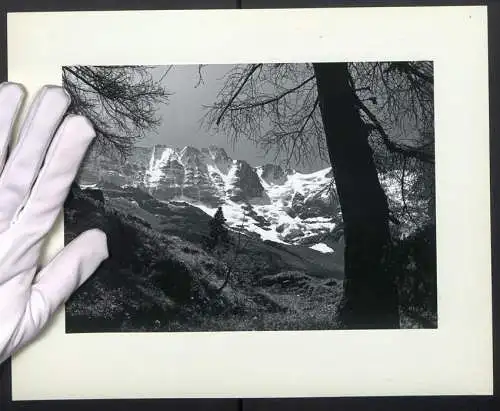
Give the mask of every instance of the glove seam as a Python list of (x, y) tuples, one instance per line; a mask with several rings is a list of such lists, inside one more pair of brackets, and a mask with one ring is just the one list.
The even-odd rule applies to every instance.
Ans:
[[(58, 147), (61, 141), (61, 136), (63, 136), (69, 122), (69, 115), (60, 126), (51, 142), (41, 163), (41, 167), (39, 167), (39, 172), (31, 185), (31, 188), (25, 198), (12, 217), (11, 226), (19, 224), (22, 219), (22, 213), (24, 209), (29, 208), (29, 206), (32, 202), (32, 194), (37, 191), (39, 185), (38, 181), (42, 181), (47, 169), (48, 164), (53, 160)], [(51, 228), (55, 222), (55, 220), (50, 225)]]

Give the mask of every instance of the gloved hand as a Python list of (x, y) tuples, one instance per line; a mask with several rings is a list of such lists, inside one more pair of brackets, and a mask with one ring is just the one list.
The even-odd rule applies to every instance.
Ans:
[(0, 87), (0, 363), (37, 336), (53, 314), (68, 298), (96, 269), (108, 255), (106, 235), (101, 230), (90, 230), (82, 234), (63, 249), (55, 258), (42, 269), (38, 267), (44, 238), (53, 226), (59, 214), (88, 147), (95, 135), (92, 125), (85, 117), (65, 114), (70, 104), (70, 97), (61, 87), (45, 86), (37, 95), (22, 126), (17, 144), (10, 151), (10, 156), (6, 157), (14, 123), (25, 95), (23, 87), (14, 83), (2, 83)]

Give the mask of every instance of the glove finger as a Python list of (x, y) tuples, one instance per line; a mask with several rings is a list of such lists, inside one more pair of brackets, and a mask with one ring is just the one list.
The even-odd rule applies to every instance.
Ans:
[(15, 223), (23, 234), (24, 238), (29, 239), (27, 246), (31, 246), (45, 236), (52, 227), (61, 210), (72, 183), (76, 176), (81, 163), (91, 142), (96, 135), (90, 122), (84, 116), (68, 115), (57, 132), (47, 154), (45, 163), (32, 189), (29, 197), (24, 207), (15, 218)]
[(43, 328), (54, 314), (67, 300), (95, 271), (108, 256), (107, 239), (105, 233), (100, 230), (94, 229), (82, 233), (70, 243), (43, 268), (36, 277), (31, 289), (31, 295), (22, 321), (19, 328), (15, 341), (17, 349), (22, 346), (36, 336)]
[(21, 205), (26, 199), (42, 165), (45, 155), (53, 137), (70, 104), (70, 97), (61, 87), (51, 86), (45, 86), (37, 95), (32, 105), (19, 135), (19, 139), (6, 163), (0, 179), (0, 197), (2, 201), (2, 207), (0, 211), (0, 231), (7, 228)]
[(0, 173), (4, 165), (12, 135), (13, 127), (25, 97), (25, 91), (23, 87), (17, 83), (5, 82), (0, 85)]

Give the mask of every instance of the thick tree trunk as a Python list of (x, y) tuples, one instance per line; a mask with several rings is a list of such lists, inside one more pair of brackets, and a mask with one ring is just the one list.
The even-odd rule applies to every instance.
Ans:
[(368, 132), (361, 118), (357, 106), (346, 63), (316, 63), (314, 67), (318, 89), (319, 101), (326, 137), (328, 150), (332, 166), (344, 222), (345, 250), (345, 282), (344, 297), (338, 318), (346, 329), (376, 329), (399, 328), (399, 313), (397, 293), (393, 274), (389, 267), (390, 236), (388, 222), (389, 217), (387, 199), (381, 187), (373, 159), (373, 154), (368, 142)]

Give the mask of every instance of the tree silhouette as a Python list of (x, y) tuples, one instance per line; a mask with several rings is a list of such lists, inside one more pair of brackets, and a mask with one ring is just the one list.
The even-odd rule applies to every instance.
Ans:
[(168, 101), (169, 94), (161, 84), (164, 77), (171, 67), (167, 67), (162, 77), (157, 80), (153, 77), (152, 67), (146, 66), (63, 66), (63, 85), (72, 97), (70, 112), (86, 116), (92, 123), (95, 129), (97, 137), (93, 145), (93, 149), (108, 155), (118, 155), (122, 160), (129, 155), (135, 143), (160, 125), (161, 120), (156, 114), (160, 104)]
[(213, 218), (209, 222), (210, 234), (210, 241), (211, 249), (220, 244), (224, 245), (229, 241), (228, 235), (228, 230), (226, 226), (226, 220), (223, 214), (222, 208), (220, 206), (216, 212)]
[[(317, 157), (330, 162), (343, 217), (345, 245), (345, 285), (343, 302), (339, 316), (342, 324), (349, 328), (396, 328), (400, 327), (398, 299), (394, 273), (390, 268), (391, 236), (389, 228), (390, 215), (388, 202), (379, 179), (379, 171), (385, 169), (402, 170), (401, 188), (404, 199), (408, 175), (433, 176), (434, 151), (433, 112), (433, 79), (432, 62), (390, 62), (386, 63), (363, 63), (253, 64), (245, 66), (236, 66), (228, 72), (216, 102), (208, 107), (204, 121), (207, 126), (218, 128), (227, 133), (234, 142), (241, 138), (247, 138), (268, 152), (272, 149), (288, 163), (293, 160), (300, 164)], [(424, 180), (419, 189), (433, 191), (433, 179)]]
[(356, 106), (356, 96), (350, 83), (347, 64), (318, 63), (314, 65), (318, 88), (318, 95), (329, 154), (336, 183), (344, 224), (345, 254), (345, 296), (341, 312), (341, 322), (352, 328), (399, 328), (399, 307), (395, 279), (386, 265), (390, 243), (388, 202), (384, 192), (381, 187), (374, 162), (372, 150), (368, 143), (368, 132)]

